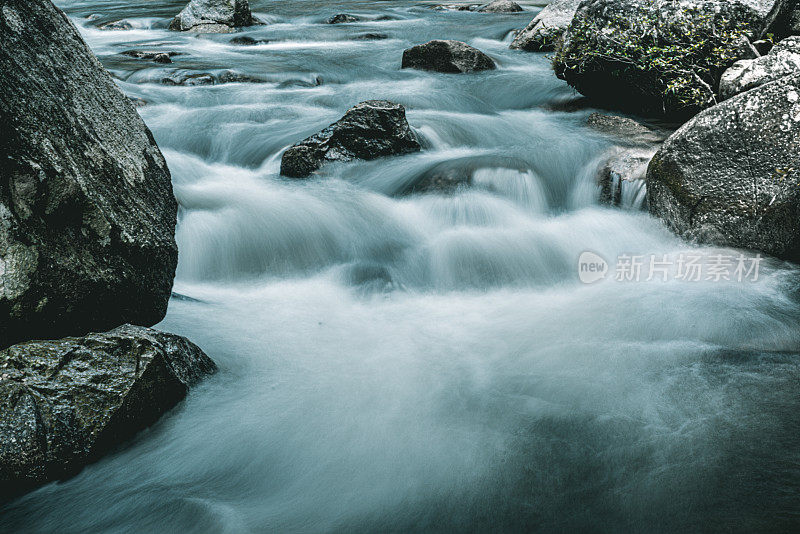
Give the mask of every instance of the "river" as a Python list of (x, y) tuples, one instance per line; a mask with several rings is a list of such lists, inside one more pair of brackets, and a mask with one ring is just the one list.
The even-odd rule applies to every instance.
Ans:
[[(269, 24), (242, 33), (268, 42), (247, 47), (230, 44), (230, 35), (179, 34), (165, 29), (184, 1), (59, 0), (125, 94), (145, 103), (139, 110), (167, 158), (179, 204), (177, 293), (160, 328), (190, 337), (218, 363), (221, 372), (194, 389), (181, 405), (133, 441), (71, 479), (46, 486), (0, 509), (3, 532), (308, 532), (792, 530), (800, 521), (800, 268), (770, 260), (762, 262), (757, 280), (654, 280), (579, 282), (577, 260), (589, 250), (613, 264), (621, 254), (668, 255), (721, 253), (683, 243), (633, 203), (620, 209), (600, 206), (594, 174), (612, 143), (585, 125), (591, 109), (563, 110), (575, 94), (551, 73), (547, 55), (508, 50), (512, 30), (525, 26), (539, 8), (529, 3), (522, 15), (444, 12), (410, 1), (250, 0), (254, 13)], [(373, 98), (401, 103), (426, 149), (415, 155), (325, 166), (318, 177), (303, 182), (279, 177), (281, 151), (338, 119), (350, 106)], [(479, 74), (449, 75), (399, 69), (403, 49), (436, 38), (461, 39), (493, 56), (499, 70)], [(403, 194), (421, 175), (448, 166), (472, 171), (473, 185), (450, 194)], [(264, 82), (171, 87), (158, 82), (167, 75), (232, 71)], [(178, 51), (168, 66), (120, 54), (130, 48)], [(125, 18), (134, 24), (132, 31), (99, 31), (97, 23)], [(334, 13), (359, 14), (364, 22), (339, 25), (321, 24)], [(366, 33), (386, 34), (382, 40), (353, 39)]]

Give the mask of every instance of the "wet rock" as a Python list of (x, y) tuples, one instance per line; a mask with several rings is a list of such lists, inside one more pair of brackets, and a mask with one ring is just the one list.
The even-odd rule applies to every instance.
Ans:
[(313, 87), (318, 87), (324, 83), (322, 76), (317, 76), (309, 80), (291, 79), (280, 82), (278, 86), (279, 88), (300, 87), (310, 88)]
[(510, 0), (495, 0), (476, 9), (478, 12), (487, 13), (515, 13), (523, 11), (522, 7), (517, 3)]
[(122, 20), (109, 22), (98, 26), (98, 29), (106, 31), (119, 31), (132, 30), (134, 27), (132, 23), (124, 19)]
[(309, 176), (327, 162), (346, 161), (357, 159), (369, 160), (381, 157), (419, 151), (421, 148), (417, 137), (408, 124), (403, 106), (386, 101), (365, 101), (347, 111), (343, 118), (318, 133), (291, 147), (284, 152), (281, 163), (281, 174), (288, 177), (300, 178)]
[(222, 84), (231, 83), (263, 83), (266, 81), (258, 77), (229, 70), (220, 72), (216, 76), (216, 83)]
[(425, 170), (422, 174), (414, 178), (412, 184), (405, 190), (401, 192), (402, 195), (432, 193), (452, 193), (461, 188), (468, 187), (473, 184), (473, 174), (476, 168), (459, 160), (443, 162)]
[(161, 79), (161, 83), (165, 85), (178, 86), (192, 86), (213, 85), (218, 83), (213, 74), (207, 73), (181, 72), (175, 72), (168, 76)]
[(769, 29), (786, 0), (678, 0), (671, 2), (652, 2), (644, 0), (586, 0), (580, 4), (571, 23), (563, 35), (563, 43), (558, 49), (553, 64), (557, 75), (583, 94), (608, 104), (648, 113), (689, 116), (716, 102), (715, 88), (723, 71), (741, 57), (743, 40), (760, 38)]
[(395, 285), (391, 273), (387, 267), (379, 264), (363, 263), (349, 266), (344, 272), (345, 278), (345, 282), (352, 286), (356, 287), (364, 293), (381, 292), (385, 292), (394, 289)]
[(648, 164), (656, 150), (655, 148), (636, 148), (636, 149), (616, 147), (610, 153), (607, 159), (598, 172), (597, 181), (600, 188), (600, 202), (616, 207), (640, 209), (643, 205)]
[(576, 11), (582, 0), (555, 0), (547, 5), (524, 29), (519, 32), (509, 48), (535, 52), (553, 50), (557, 41), (572, 21)]
[(755, 59), (738, 61), (723, 73), (720, 83), (719, 92), (720, 98), (724, 100), (735, 95), (788, 75), (800, 72), (800, 36), (791, 36), (776, 44), (768, 54)]
[(178, 86), (193, 86), (214, 85), (230, 83), (265, 83), (263, 79), (234, 71), (227, 70), (214, 73), (206, 73), (182, 70), (171, 73), (167, 76), (161, 78), (161, 83), (165, 85)]
[(333, 24), (352, 23), (361, 21), (361, 18), (353, 15), (345, 14), (338, 14), (329, 18), (326, 22), (326, 24)]
[(247, 0), (191, 0), (187, 6), (175, 17), (169, 25), (169, 29), (176, 31), (189, 31), (199, 33), (229, 33), (235, 28), (261, 24), (258, 20), (253, 17)]
[(0, 10), (0, 106), (0, 160), (4, 166), (0, 183), (0, 348), (25, 339), (59, 337), (112, 328), (125, 322), (150, 326), (164, 318), (177, 262), (177, 249), (174, 237), (177, 209), (167, 165), (151, 134), (128, 99), (90, 51), (68, 18), (48, 0), (5, 3)]
[(88, 464), (150, 425), (185, 398), (190, 387), (216, 371), (216, 365), (202, 350), (183, 337), (146, 328), (125, 325), (108, 332), (48, 341), (28, 341), (0, 351), (0, 479), (0, 496), (6, 497), (29, 490), (46, 482), (71, 476)]
[(652, 159), (648, 171), (648, 200), (650, 212), (659, 217), (676, 233), (692, 241), (761, 251), (782, 258), (800, 262), (800, 74), (795, 74), (737, 95), (699, 114), (670, 137)]
[(366, 34), (361, 34), (353, 36), (352, 40), (384, 40), (389, 38), (388, 34), (378, 33), (364, 33)]
[(590, 115), (587, 119), (587, 124), (595, 130), (605, 134), (613, 136), (618, 139), (632, 145), (650, 145), (663, 142), (667, 137), (669, 132), (665, 130), (652, 128), (633, 119), (621, 116), (604, 114), (595, 112)]
[(418, 45), (404, 51), (402, 59), (402, 68), (408, 68), (446, 73), (465, 73), (479, 71), (492, 70), (496, 68), (494, 61), (487, 55), (479, 50), (460, 41), (448, 40), (435, 40), (424, 44)]
[(432, 6), (433, 9), (444, 11), (474, 11), (479, 8), (482, 4), (441, 4)]
[(124, 55), (138, 59), (156, 61), (154, 62), (167, 64), (172, 63), (171, 57), (179, 55), (179, 52), (165, 52), (141, 50), (129, 50), (121, 53)]
[(269, 40), (257, 39), (247, 36), (239, 36), (232, 38), (229, 42), (230, 44), (242, 46), (251, 46), (253, 45), (269, 43)]

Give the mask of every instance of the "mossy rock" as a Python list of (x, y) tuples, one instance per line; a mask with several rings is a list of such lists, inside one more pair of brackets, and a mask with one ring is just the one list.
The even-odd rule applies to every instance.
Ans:
[(652, 114), (688, 117), (716, 103), (716, 92), (721, 74), (738, 59), (753, 57), (749, 40), (761, 37), (774, 21), (784, 2), (685, 0), (664, 3), (641, 0), (585, 0), (580, 6), (557, 48), (553, 64), (556, 74), (584, 95), (614, 106)]

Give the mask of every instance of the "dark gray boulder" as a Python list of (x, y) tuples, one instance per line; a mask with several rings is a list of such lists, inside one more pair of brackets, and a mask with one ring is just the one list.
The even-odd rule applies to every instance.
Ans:
[(199, 33), (228, 33), (239, 27), (245, 27), (260, 23), (251, 13), (248, 0), (191, 0), (188, 5), (171, 21), (169, 28), (175, 31), (189, 31)]
[(422, 150), (417, 137), (408, 124), (403, 106), (387, 101), (365, 101), (352, 108), (338, 121), (318, 133), (291, 147), (283, 153), (280, 173), (286, 177), (298, 178), (306, 177), (317, 171), (325, 162), (346, 161), (357, 159), (369, 160), (391, 155), (403, 154)]
[(484, 13), (517, 13), (523, 11), (522, 7), (517, 3), (510, 0), (495, 0), (478, 8), (477, 11)]
[(648, 202), (651, 213), (659, 217), (676, 233), (697, 242), (756, 250), (794, 261), (800, 260), (800, 75), (793, 75), (740, 94), (699, 114), (670, 137), (652, 159), (648, 171)]
[(792, 36), (781, 41), (774, 46), (768, 54), (755, 59), (738, 61), (723, 73), (720, 81), (719, 92), (720, 99), (726, 99), (743, 92), (788, 75), (800, 72), (800, 36)]
[(49, 341), (28, 341), (0, 351), (0, 497), (8, 497), (31, 489), (46, 482), (71, 476), (83, 467), (153, 423), (185, 397), (190, 387), (216, 371), (216, 365), (202, 350), (183, 337), (146, 328), (124, 325), (109, 332)]
[(557, 41), (571, 23), (576, 11), (582, 0), (555, 0), (542, 9), (538, 15), (522, 30), (518, 33), (509, 48), (534, 52), (553, 50)]
[(402, 68), (408, 68), (446, 73), (465, 73), (479, 71), (492, 70), (496, 68), (494, 61), (483, 52), (462, 42), (453, 40), (434, 40), (427, 43), (415, 46), (404, 51), (402, 59)]
[(748, 41), (759, 39), (768, 29), (784, 7), (786, 0), (678, 0), (667, 2), (653, 2), (646, 0), (583, 0), (564, 35), (554, 59), (555, 73), (581, 93), (609, 105), (652, 113), (690, 116), (700, 110), (716, 103), (716, 89), (722, 72), (737, 60), (757, 55)]
[(362, 19), (356, 16), (347, 14), (338, 14), (329, 18), (326, 22), (328, 24), (337, 24), (358, 22)]
[(150, 326), (164, 318), (177, 262), (177, 249), (174, 237), (177, 209), (167, 165), (152, 136), (129, 99), (125, 97), (83, 41), (69, 19), (48, 0), (4, 3), (0, 12), (0, 162), (0, 348), (24, 339), (53, 338), (112, 328), (126, 322)]

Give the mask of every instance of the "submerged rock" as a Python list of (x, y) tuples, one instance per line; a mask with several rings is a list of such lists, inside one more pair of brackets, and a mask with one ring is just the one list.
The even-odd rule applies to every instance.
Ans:
[(345, 14), (338, 14), (333, 16), (326, 21), (326, 24), (333, 24), (352, 23), (361, 21), (361, 18), (353, 15)]
[(174, 237), (177, 209), (167, 165), (151, 134), (130, 102), (84, 43), (73, 24), (48, 0), (5, 3), (0, 10), (0, 131), (0, 159), (3, 169), (0, 191), (0, 348), (25, 339), (60, 337), (111, 328), (126, 322), (150, 326), (164, 318), (177, 262), (177, 249)]
[(479, 71), (492, 70), (496, 68), (494, 61), (489, 56), (477, 49), (459, 41), (449, 40), (434, 40), (427, 43), (415, 46), (404, 51), (402, 59), (402, 68), (408, 68), (448, 73), (465, 73)]
[(183, 337), (146, 328), (126, 325), (108, 332), (48, 341), (31, 341), (12, 346), (0, 352), (0, 498), (21, 493), (49, 481), (68, 477), (156, 421), (185, 397), (190, 387), (216, 371), (216, 365), (202, 350)]
[(524, 29), (519, 32), (509, 48), (535, 52), (553, 50), (557, 41), (568, 27), (574, 16), (582, 0), (555, 0), (547, 5)]
[(720, 98), (724, 100), (735, 95), (788, 75), (800, 72), (800, 37), (792, 36), (776, 44), (767, 55), (755, 59), (738, 61), (723, 73), (720, 83), (719, 92)]
[(441, 4), (432, 6), (433, 9), (444, 11), (473, 11), (479, 8), (482, 4)]
[(652, 159), (648, 171), (648, 199), (650, 212), (659, 217), (676, 233), (696, 242), (758, 250), (782, 258), (800, 262), (800, 74), (787, 77), (740, 94), (699, 114), (670, 137)]
[(609, 104), (652, 113), (690, 115), (715, 103), (715, 88), (723, 71), (737, 60), (752, 54), (753, 50), (747, 41), (760, 38), (771, 25), (784, 5), (786, 0), (678, 0), (670, 2), (653, 2), (645, 0), (586, 0), (580, 4), (553, 61), (556, 74), (583, 94)]
[(165, 52), (141, 50), (129, 50), (121, 53), (124, 55), (138, 59), (149, 60), (161, 63), (172, 63), (171, 58), (180, 54), (177, 52)]
[(124, 19), (122, 20), (109, 22), (98, 26), (98, 29), (108, 31), (119, 31), (132, 30), (134, 27), (132, 23)]
[(170, 24), (169, 29), (176, 31), (188, 31), (200, 33), (229, 33), (235, 28), (261, 24), (258, 20), (253, 17), (247, 0), (191, 0), (187, 6), (174, 18)]
[(351, 38), (354, 40), (385, 40), (389, 38), (388, 34), (378, 33), (367, 33), (363, 34), (356, 35)]
[(202, 73), (186, 70), (178, 70), (161, 78), (160, 82), (165, 85), (178, 86), (195, 86), (214, 85), (230, 83), (265, 83), (263, 79), (229, 70), (212, 73)]
[(484, 13), (515, 13), (523, 11), (522, 7), (517, 3), (510, 0), (495, 0), (478, 8), (477, 11)]
[(269, 40), (260, 39), (256, 39), (252, 37), (246, 36), (238, 36), (230, 39), (229, 43), (234, 45), (247, 46), (269, 43)]
[(365, 101), (347, 111), (343, 118), (320, 132), (287, 149), (282, 156), (280, 173), (285, 176), (295, 178), (307, 177), (316, 171), (326, 162), (345, 161), (356, 159), (370, 160), (385, 156), (402, 154), (422, 150), (417, 137), (407, 122), (404, 106), (387, 101)]

